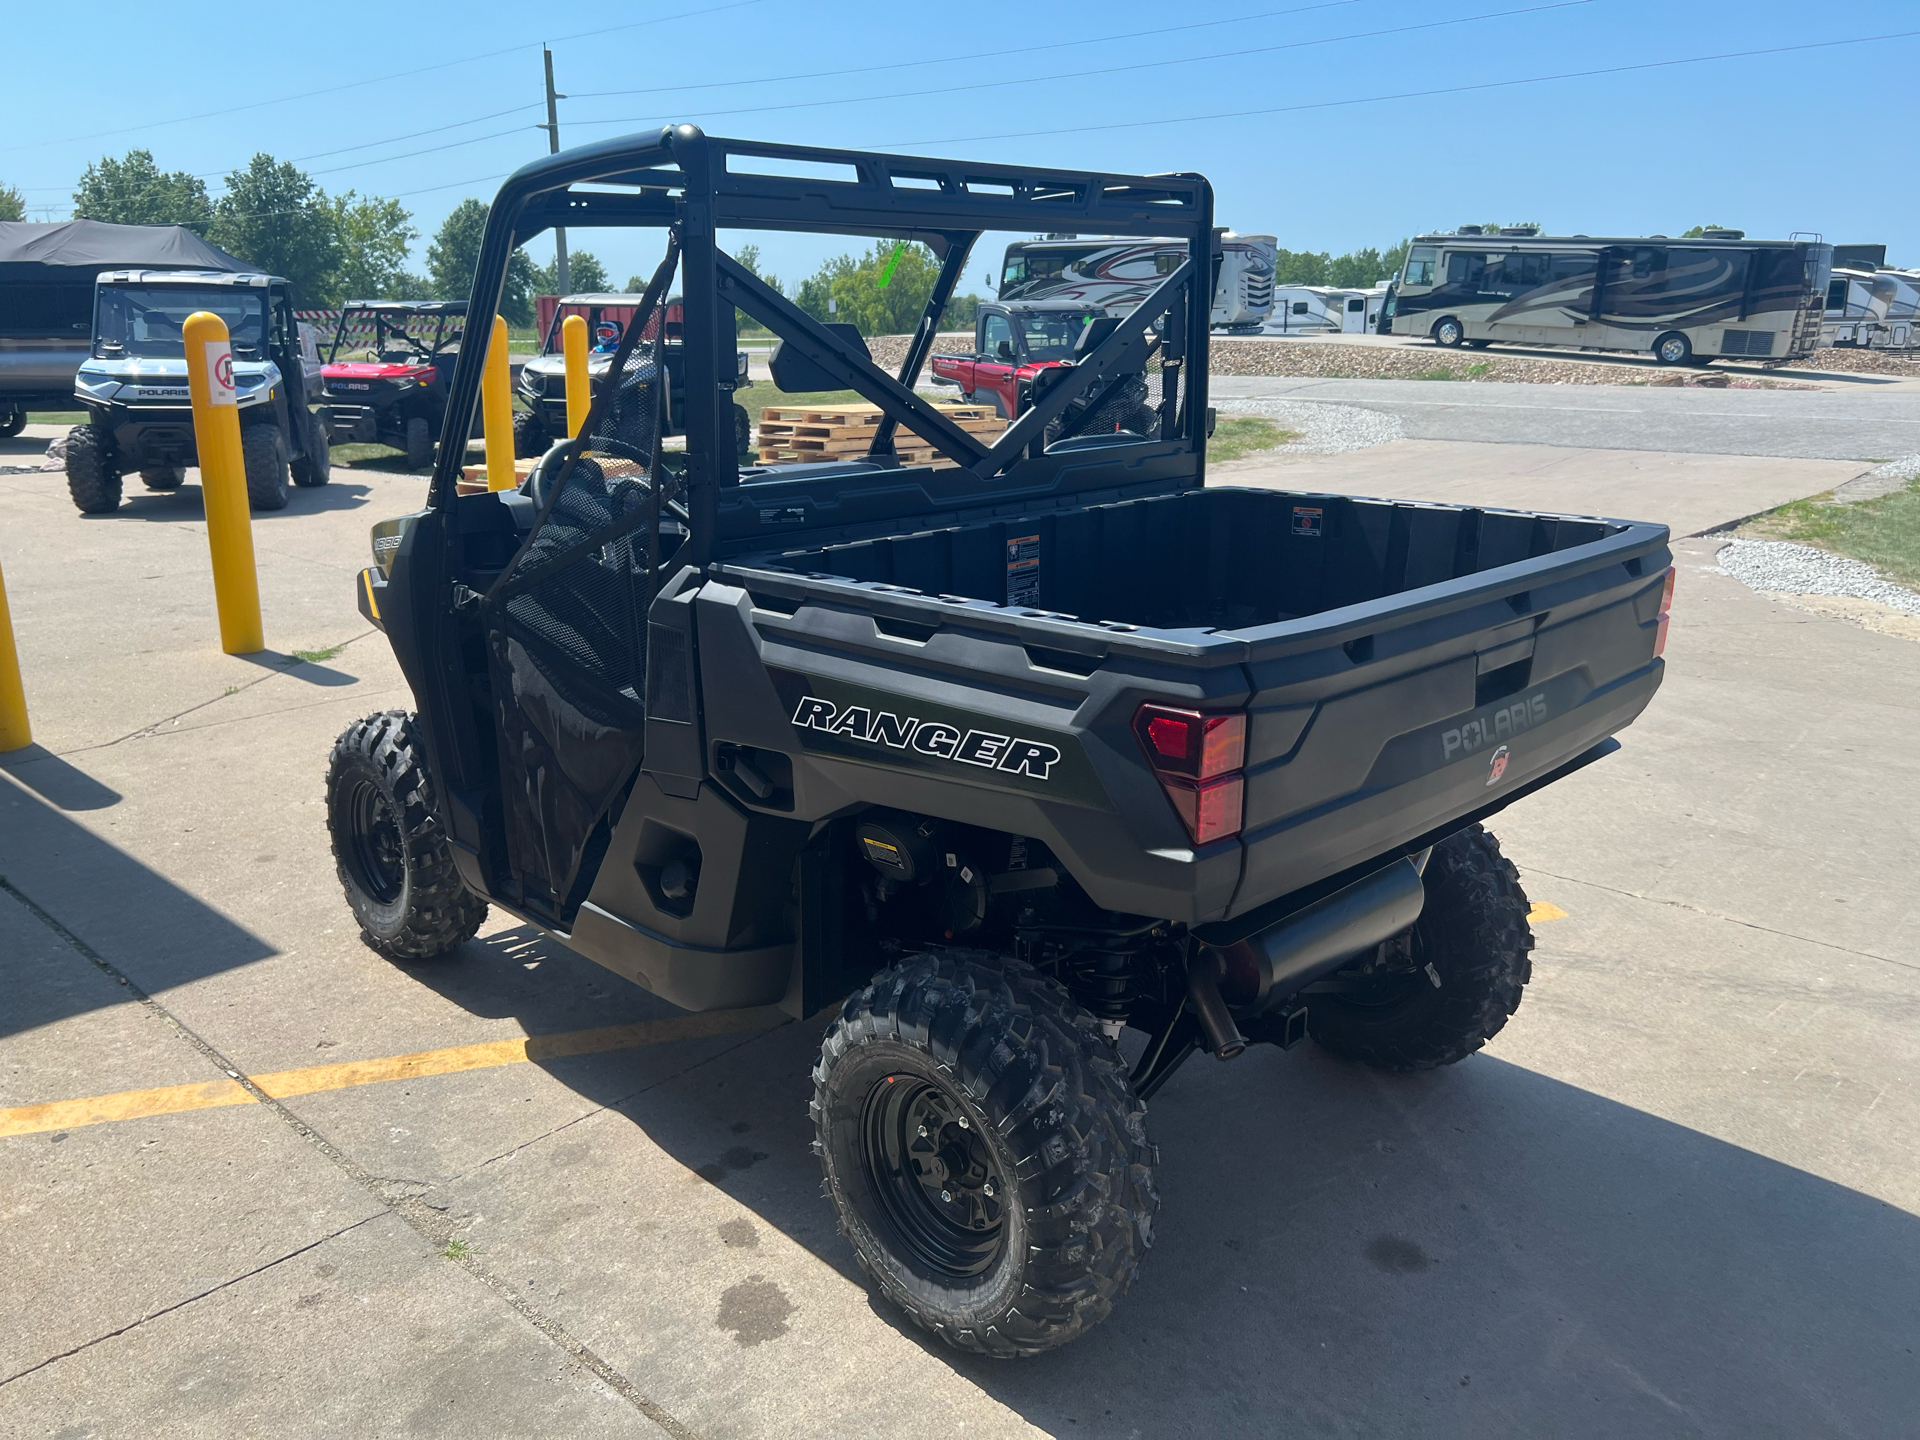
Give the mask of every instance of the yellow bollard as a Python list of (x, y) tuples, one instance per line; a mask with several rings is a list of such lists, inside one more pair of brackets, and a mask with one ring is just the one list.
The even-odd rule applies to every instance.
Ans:
[(563, 320), (562, 333), (566, 383), (567, 438), (577, 437), (587, 417), (591, 404), (590, 379), (588, 369), (588, 338), (586, 321), (582, 316), (572, 315)]
[(4, 576), (0, 574), (0, 753), (30, 746), (32, 741), (18, 659), (4, 584)]
[(503, 318), (496, 315), (487, 352), (482, 382), (483, 425), (488, 489), (494, 491), (512, 489), (518, 483), (514, 465), (514, 449), (507, 325)]
[(182, 329), (222, 648), (228, 654), (249, 654), (265, 648), (228, 326), (218, 315), (202, 311), (189, 316)]

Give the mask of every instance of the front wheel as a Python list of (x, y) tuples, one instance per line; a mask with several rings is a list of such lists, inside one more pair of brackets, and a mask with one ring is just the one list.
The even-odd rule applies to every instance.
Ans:
[(276, 425), (257, 424), (242, 426), (242, 454), (245, 483), (251, 508), (258, 510), (278, 510), (285, 507), (288, 497), (288, 468), (280, 432)]
[(1670, 332), (1659, 337), (1653, 348), (1656, 360), (1663, 365), (1677, 366), (1687, 364), (1692, 358), (1691, 344), (1685, 335), (1678, 332)]
[(23, 409), (15, 409), (0, 417), (0, 438), (11, 438), (21, 434), (27, 423), (27, 412)]
[(338, 877), (368, 946), (396, 961), (433, 958), (452, 952), (474, 936), (487, 913), (487, 903), (465, 889), (455, 869), (451, 845), (435, 814), (430, 778), (421, 762), (408, 713), (395, 710), (370, 716), (351, 725), (334, 743), (326, 780), (327, 818)]
[(536, 458), (545, 454), (550, 444), (546, 429), (539, 415), (531, 411), (516, 411), (513, 416), (512, 425), (515, 458)]
[(1445, 317), (1437, 323), (1431, 333), (1437, 345), (1446, 348), (1459, 348), (1466, 339), (1463, 323), (1453, 317)]
[[(404, 448), (408, 470), (417, 471), (429, 468), (434, 461), (434, 444), (430, 423), (423, 417), (415, 416), (407, 419), (405, 427)], [(518, 454), (518, 428), (516, 424), (516, 454)]]
[(1333, 977), (1332, 993), (1308, 994), (1308, 1024), (1313, 1040), (1329, 1051), (1382, 1069), (1407, 1071), (1453, 1064), (1482, 1047), (1517, 1009), (1531, 974), (1529, 905), (1512, 862), (1504, 858), (1494, 837), (1476, 824), (1435, 846), (1424, 873), (1425, 906), (1410, 931)]
[(308, 488), (326, 485), (331, 478), (330, 441), (325, 425), (316, 419), (310, 423), (307, 453), (292, 464), (291, 471), (294, 484)]
[(120, 505), (123, 491), (118, 459), (110, 435), (90, 424), (81, 424), (69, 432), (65, 461), (65, 471), (71, 498), (80, 512), (90, 514), (111, 512)]
[(879, 1290), (916, 1322), (958, 1349), (1001, 1357), (1029, 1356), (1063, 1345), (1103, 1319), (1132, 1282), (1152, 1238), (1154, 1148), (1146, 1138), (1145, 1107), (1131, 1090), (1119, 1053), (1059, 983), (1010, 958), (973, 950), (915, 956), (885, 971), (848, 999), (823, 1042), (811, 1108), (829, 1196), (861, 1267)]

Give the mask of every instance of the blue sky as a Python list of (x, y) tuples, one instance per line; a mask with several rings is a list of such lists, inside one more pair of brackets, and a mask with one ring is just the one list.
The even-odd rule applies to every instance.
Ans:
[[(565, 144), (691, 119), (716, 134), (1123, 171), (1201, 170), (1215, 182), (1220, 222), (1296, 249), (1344, 251), (1462, 222), (1540, 220), (1553, 230), (1640, 235), (1717, 222), (1769, 237), (1810, 229), (1837, 241), (1886, 241), (1896, 263), (1920, 264), (1920, 187), (1911, 182), (1911, 88), (1920, 36), (1515, 85), (1501, 82), (1920, 30), (1914, 0), (1860, 0), (1833, 8), (1766, 0), (1332, 0), (1255, 0), (1203, 6), (1115, 0), (1096, 6), (951, 6), (715, 0), (579, 7), (417, 2), (245, 8), (199, 35), (178, 11), (115, 3), (89, 12), (85, 78), (77, 79), (71, 14), (51, 7), (14, 7), (8, 20), (10, 122), (0, 133), (0, 179), (25, 191), (31, 218), (65, 218), (74, 181), (91, 159), (148, 147), (162, 167), (218, 176), (260, 151), (301, 162), (325, 188), (402, 197), (425, 238), (462, 197), (489, 197), (500, 176), (544, 150), (540, 42), (553, 43)], [(815, 237), (768, 237), (767, 262), (793, 280), (843, 245)], [(653, 241), (605, 233), (573, 240), (601, 255), (617, 280), (652, 263)], [(998, 262), (991, 239), (970, 267), (968, 288)]]

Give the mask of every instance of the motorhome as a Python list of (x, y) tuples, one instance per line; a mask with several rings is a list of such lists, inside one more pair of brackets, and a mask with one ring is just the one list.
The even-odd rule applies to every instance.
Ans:
[[(1127, 237), (1055, 237), (1010, 243), (1006, 249), (998, 298), (1002, 301), (1047, 299), (1093, 304), (1118, 315), (1130, 311), (1186, 259), (1186, 243), (1178, 239), (1138, 239)], [(1277, 238), (1270, 235), (1240, 235), (1228, 230), (1222, 237), (1222, 262), (1215, 289), (1211, 328), (1234, 333), (1254, 333), (1272, 312)]]
[(1737, 230), (1708, 229), (1700, 238), (1541, 236), (1530, 226), (1492, 231), (1469, 225), (1452, 234), (1424, 234), (1413, 241), (1396, 287), (1391, 332), (1431, 338), (1442, 346), (1512, 343), (1652, 353), (1662, 364), (1685, 364), (1721, 356), (1778, 360), (1803, 357), (1819, 344), (1834, 248), (1816, 239), (1748, 240)]

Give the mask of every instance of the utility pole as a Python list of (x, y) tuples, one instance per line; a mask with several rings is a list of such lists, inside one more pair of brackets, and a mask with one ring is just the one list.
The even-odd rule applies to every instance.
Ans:
[[(550, 49), (543, 45), (547, 123), (536, 127), (548, 131), (550, 142), (550, 153), (559, 153), (559, 144), (556, 100), (567, 96), (556, 91), (554, 83), (553, 60)], [(570, 292), (569, 264), (565, 228), (555, 227), (556, 282), (560, 295), (564, 296)]]

